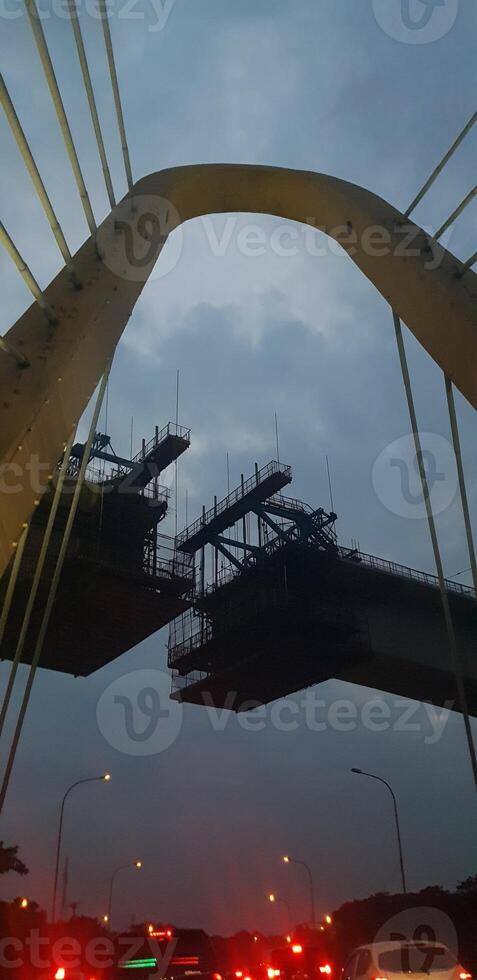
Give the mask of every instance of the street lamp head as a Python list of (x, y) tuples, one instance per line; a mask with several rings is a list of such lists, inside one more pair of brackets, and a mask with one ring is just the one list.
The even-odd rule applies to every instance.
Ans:
[(351, 772), (357, 774), (363, 774), (363, 771), (360, 769), (355, 767), (351, 769)]
[(20, 906), (22, 909), (26, 909), (27, 908), (29, 903), (27, 898), (22, 898), (20, 902)]
[(107, 924), (109, 920), (109, 917), (106, 913), (104, 916), (103, 914), (102, 921), (106, 924)]
[(270, 893), (268, 896), (269, 901), (272, 903), (273, 903), (276, 901), (276, 897), (274, 893)]
[(331, 915), (327, 914), (325, 916), (325, 922), (327, 925), (331, 925), (332, 923), (332, 919)]
[(105, 773), (103, 777), (104, 781), (109, 782), (111, 779), (111, 774), (109, 773)]
[(142, 867), (142, 861), (138, 860), (135, 862), (135, 866), (137, 869), (141, 869)]
[(290, 859), (288, 855), (284, 855), (282, 859), (283, 861), (283, 863), (288, 864), (290, 861)]

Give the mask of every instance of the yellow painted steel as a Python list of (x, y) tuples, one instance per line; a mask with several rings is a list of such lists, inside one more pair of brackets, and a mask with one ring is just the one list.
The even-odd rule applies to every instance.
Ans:
[[(430, 240), (426, 233), (388, 203), (363, 188), (326, 175), (269, 167), (219, 164), (175, 168), (146, 176), (135, 184), (131, 196), (123, 200), (73, 258), (82, 289), (74, 291), (65, 268), (43, 293), (58, 318), (56, 326), (48, 323), (36, 302), (24, 313), (4, 338), (29, 361), (29, 366), (21, 368), (0, 349), (0, 575), (11, 558), (14, 544), (60, 454), (71, 428), (85, 408), (126, 325), (168, 234), (180, 223), (200, 215), (233, 212), (265, 213), (313, 225), (335, 238), (472, 405), (477, 408), (477, 275), (449, 252)], [(327, 270), (323, 259), (316, 275)], [(356, 330), (361, 329), (357, 309)]]

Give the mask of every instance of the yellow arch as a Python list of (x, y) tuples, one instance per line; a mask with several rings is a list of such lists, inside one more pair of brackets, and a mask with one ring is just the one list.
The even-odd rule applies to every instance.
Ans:
[[(0, 494), (0, 575), (6, 566), (23, 522), (28, 520), (39, 492), (26, 465), (36, 459), (52, 470), (74, 421), (80, 417), (123, 331), (168, 233), (180, 223), (203, 214), (234, 212), (267, 213), (317, 226), (340, 242), (355, 263), (371, 281), (473, 406), (477, 408), (477, 275), (469, 270), (462, 276), (462, 264), (455, 256), (433, 243), (422, 230), (384, 200), (356, 185), (321, 174), (270, 167), (219, 164), (175, 168), (146, 176), (134, 186), (133, 199), (125, 198), (101, 226), (96, 239), (90, 238), (73, 257), (82, 290), (74, 291), (64, 268), (44, 292), (57, 314), (58, 323), (52, 328), (35, 302), (8, 332), (6, 340), (28, 358), (29, 367), (21, 369), (0, 350), (0, 459), (3, 490)], [(140, 282), (130, 277), (138, 275), (126, 258), (124, 225), (133, 229), (144, 216), (143, 231), (156, 223), (162, 236)], [(5, 483), (16, 487), (16, 492), (5, 493)]]

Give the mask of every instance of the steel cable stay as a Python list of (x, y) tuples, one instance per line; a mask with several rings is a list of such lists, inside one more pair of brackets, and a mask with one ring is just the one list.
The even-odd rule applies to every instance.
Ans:
[(4, 222), (0, 222), (0, 240), (8, 253), (14, 262), (24, 281), (38, 304), (44, 312), (50, 324), (54, 326), (57, 322), (57, 318), (54, 311), (48, 303), (38, 283), (32, 273), (28, 265), (18, 250), (3, 223)]
[(64, 261), (72, 276), (73, 281), (78, 286), (71, 254), (61, 227), (53, 208), (36, 163), (15, 109), (6, 85), (2, 75), (0, 73), (0, 101), (15, 140), (53, 233)]
[(421, 188), (405, 213), (405, 217), (409, 217), (433, 185), (442, 171), (460, 146), (477, 121), (477, 110), (470, 118), (451, 146), (430, 176)]
[(108, 16), (108, 10), (106, 0), (98, 0), (98, 6), (101, 18), (105, 46), (114, 100), (122, 150), (123, 158), (129, 192), (133, 190), (133, 179), (128, 145), (125, 127), (120, 93)]
[(94, 235), (96, 231), (96, 224), (80, 165), (57, 80), (49, 52), (35, 0), (25, 0), (25, 5), (33, 35), (60, 127), (73, 173), (77, 186), (90, 233)]
[(100, 123), (96, 103), (95, 96), (87, 59), (80, 25), (76, 0), (68, 0), (71, 22), (83, 79), (89, 107), (98, 150), (102, 167), (103, 175), (111, 209), (115, 207), (116, 202)]
[[(466, 485), (462, 458), (460, 438), (452, 382), (445, 372), (443, 372), (450, 426), (457, 471), (460, 497), (464, 521), (468, 551), (475, 595), (477, 600), (477, 567)], [(437, 241), (443, 234), (474, 199), (477, 194), (477, 186), (473, 188), (438, 231), (435, 236)]]
[(0, 738), (1, 738), (16, 678), (17, 672), (29, 627), (34, 606), (44, 567), (67, 471), (72, 446), (76, 431), (76, 426), (74, 426), (67, 444), (64, 448), (64, 452), (49, 513), (47, 524), (43, 536), (42, 543), (35, 570), (21, 626), (11, 667), (10, 674), (0, 714)]
[(447, 634), (455, 672), (456, 685), (459, 702), (459, 707), (463, 715), (469, 752), (476, 790), (477, 788), (477, 759), (467, 702), (461, 656), (458, 648), (445, 581), (442, 562), (431, 501), (427, 476), (423, 456), (407, 360), (399, 315), (393, 312), (393, 317), (400, 363), (413, 436), (419, 472), (425, 504), (427, 520), (431, 539), (442, 603)]
[[(467, 703), (461, 654), (457, 644), (444, 575), (433, 510), (430, 498), (427, 476), (424, 464), (410, 377), (402, 332), (400, 317), (393, 309), (392, 313), (401, 370), (415, 447), (419, 473), (426, 510), (426, 514), (439, 584), (447, 635), (455, 673), (457, 692), (463, 717), (475, 785), (477, 790), (477, 758)], [(459, 434), (452, 382), (443, 371), (451, 430), (467, 544), (474, 585), (474, 593), (477, 600), (477, 569)], [(476, 111), (421, 189), (405, 213), (408, 218), (429, 190), (477, 121)], [(475, 186), (466, 196), (440, 228), (433, 237), (438, 240), (477, 195)], [(477, 252), (463, 267), (461, 275), (477, 260)]]
[(15, 552), (13, 561), (0, 618), (0, 654), (1, 652), (1, 646), (11, 605), (15, 588), (19, 573), (24, 549), (29, 528), (28, 524), (23, 530), (19, 540), (16, 544)]
[(49, 588), (43, 615), (33, 651), (33, 655), (5, 770), (2, 785), (0, 791), (0, 814), (3, 808), (27, 710), (35, 677), (42, 651), (63, 567), (88, 463), (92, 445), (112, 363), (112, 357), (108, 363), (101, 381), (77, 480), (62, 539), (52, 579)]

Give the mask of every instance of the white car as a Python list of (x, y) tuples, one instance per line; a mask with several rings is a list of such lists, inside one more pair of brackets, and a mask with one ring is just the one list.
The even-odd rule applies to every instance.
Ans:
[(432, 976), (432, 980), (472, 980), (471, 974), (456, 961), (455, 957), (447, 947), (437, 941), (390, 941), (364, 945), (353, 950), (343, 968), (341, 980), (410, 980), (410, 976), (416, 980)]

